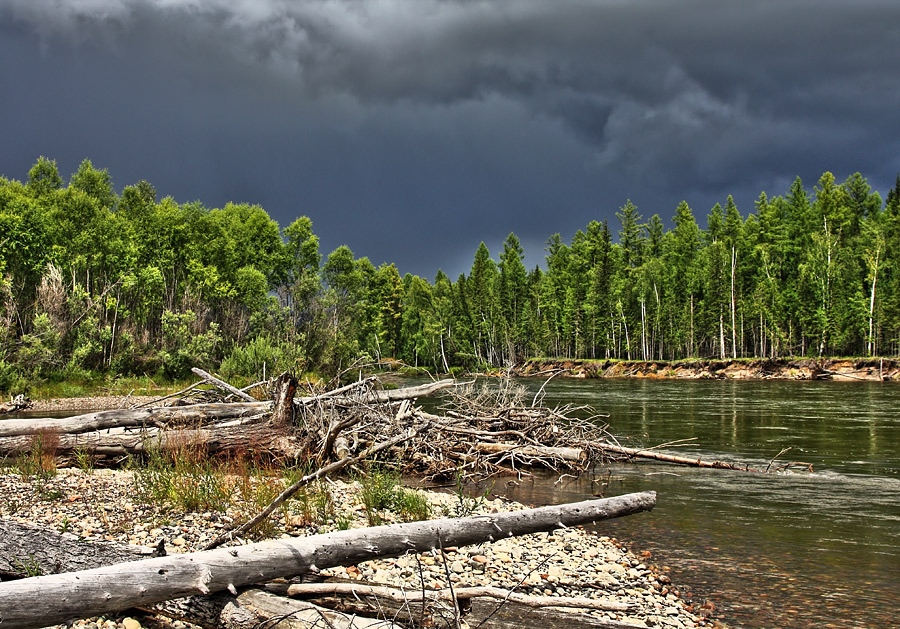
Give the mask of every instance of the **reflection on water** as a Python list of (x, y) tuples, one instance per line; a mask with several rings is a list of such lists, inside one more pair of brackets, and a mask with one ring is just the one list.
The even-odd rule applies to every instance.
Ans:
[[(654, 511), (599, 525), (601, 530), (652, 552), (656, 563), (667, 567), (674, 580), (698, 598), (713, 600), (729, 625), (751, 627), (879, 627), (900, 625), (900, 412), (900, 387), (882, 383), (599, 380), (551, 381), (545, 403), (589, 404), (609, 415), (610, 431), (646, 446), (694, 437), (690, 446), (672, 451), (679, 454), (744, 463), (763, 469), (786, 446), (792, 449), (777, 462), (803, 461), (813, 464), (813, 474), (800, 471), (766, 475), (720, 470), (706, 470), (651, 463), (603, 466), (578, 479), (541, 478), (509, 488), (509, 496), (530, 503), (563, 502), (585, 499), (609, 479), (606, 496), (649, 489), (658, 491), (658, 506)], [(541, 384), (530, 380), (526, 385), (535, 389)]]

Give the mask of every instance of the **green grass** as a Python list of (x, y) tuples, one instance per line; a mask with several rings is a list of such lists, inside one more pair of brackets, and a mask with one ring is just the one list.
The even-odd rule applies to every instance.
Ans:
[(393, 511), (405, 522), (427, 519), (430, 515), (430, 506), (426, 496), (421, 492), (405, 488), (401, 484), (401, 476), (399, 472), (374, 465), (367, 468), (363, 473), (356, 475), (355, 479), (360, 485), (360, 498), (363, 503), (370, 526), (377, 526), (384, 523), (383, 511)]
[(33, 399), (40, 399), (109, 396), (122, 396), (130, 394), (134, 396), (162, 396), (181, 390), (192, 384), (194, 380), (173, 381), (147, 376), (110, 376), (93, 372), (87, 372), (78, 377), (59, 379), (52, 377), (42, 381), (36, 381), (30, 385), (28, 395)]

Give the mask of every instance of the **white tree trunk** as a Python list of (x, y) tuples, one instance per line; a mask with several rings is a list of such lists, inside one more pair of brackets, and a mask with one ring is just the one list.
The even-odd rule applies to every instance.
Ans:
[(5, 629), (20, 629), (34, 626), (35, 613), (39, 610), (41, 623), (47, 625), (114, 612), (136, 606), (145, 606), (176, 598), (225, 590), (282, 577), (289, 577), (339, 565), (351, 565), (367, 560), (452, 546), (461, 546), (563, 527), (575, 526), (652, 509), (657, 498), (654, 491), (570, 504), (458, 519), (445, 519), (342, 531), (310, 537), (263, 542), (250, 545), (155, 558), (78, 572), (35, 577), (0, 584), (0, 625)]

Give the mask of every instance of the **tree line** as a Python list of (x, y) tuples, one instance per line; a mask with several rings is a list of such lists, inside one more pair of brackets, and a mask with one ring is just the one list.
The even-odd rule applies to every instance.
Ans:
[(761, 194), (744, 218), (731, 197), (709, 210), (703, 229), (686, 201), (676, 206), (670, 230), (657, 213), (646, 220), (630, 200), (617, 211), (617, 226), (594, 220), (567, 243), (556, 233), (547, 240), (545, 268), (525, 269), (523, 248), (514, 233), (508, 236), (496, 261), (482, 242), (468, 272), (453, 280), (439, 270), (433, 281), (399, 272), (394, 264), (374, 265), (342, 245), (323, 258), (309, 218), (302, 216), (283, 229), (259, 205), (227, 203), (222, 209), (163, 198), (145, 180), (116, 193), (109, 173), (85, 160), (65, 183), (54, 161), (40, 157), (23, 182), (0, 177), (0, 390), (9, 390), (33, 378), (72, 377), (91, 372), (185, 376), (191, 366), (217, 366), (223, 374), (252, 376), (284, 369), (336, 372), (362, 357), (375, 362), (389, 358), (443, 372), (506, 366), (528, 357), (664, 360), (703, 357), (716, 358), (900, 354), (900, 175), (884, 201), (858, 172), (840, 184), (827, 171), (809, 192), (798, 177), (781, 197)]

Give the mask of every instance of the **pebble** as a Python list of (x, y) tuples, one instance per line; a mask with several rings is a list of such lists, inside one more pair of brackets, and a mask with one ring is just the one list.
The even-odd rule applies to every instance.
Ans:
[[(596, 617), (642, 627), (712, 627), (708, 620), (689, 611), (673, 589), (664, 589), (670, 578), (641, 562), (649, 556), (637, 557), (612, 539), (574, 527), (562, 531), (529, 535), (476, 545), (390, 559), (367, 561), (359, 565), (322, 570), (323, 575), (415, 589), (421, 589), (423, 577), (427, 588), (446, 588), (449, 575), (454, 587), (493, 586), (533, 595), (598, 598), (630, 603), (635, 607), (627, 612), (589, 611)], [(0, 517), (36, 524), (91, 539), (105, 539), (154, 547), (161, 539), (169, 553), (194, 552), (219, 535), (223, 527), (256, 514), (257, 507), (230, 506), (224, 513), (211, 512), (182, 513), (142, 503), (134, 490), (133, 477), (130, 471), (97, 469), (91, 473), (65, 468), (39, 486), (8, 470), (0, 469)], [(298, 501), (288, 501), (282, 520), (268, 533), (275, 538), (326, 532), (336, 528), (334, 517), (324, 525), (309, 526)], [(329, 482), (336, 513), (352, 517), (351, 528), (368, 526), (356, 483), (337, 481)], [(141, 620), (128, 617), (120, 619), (91, 619), (75, 623), (74, 627), (141, 629)], [(436, 516), (451, 511), (457, 499), (452, 494), (426, 492)], [(496, 498), (483, 501), (474, 514), (519, 510), (525, 506)], [(191, 629), (185, 622), (154, 622), (153, 626), (165, 629)], [(400, 521), (390, 513), (385, 513), (385, 523)]]

